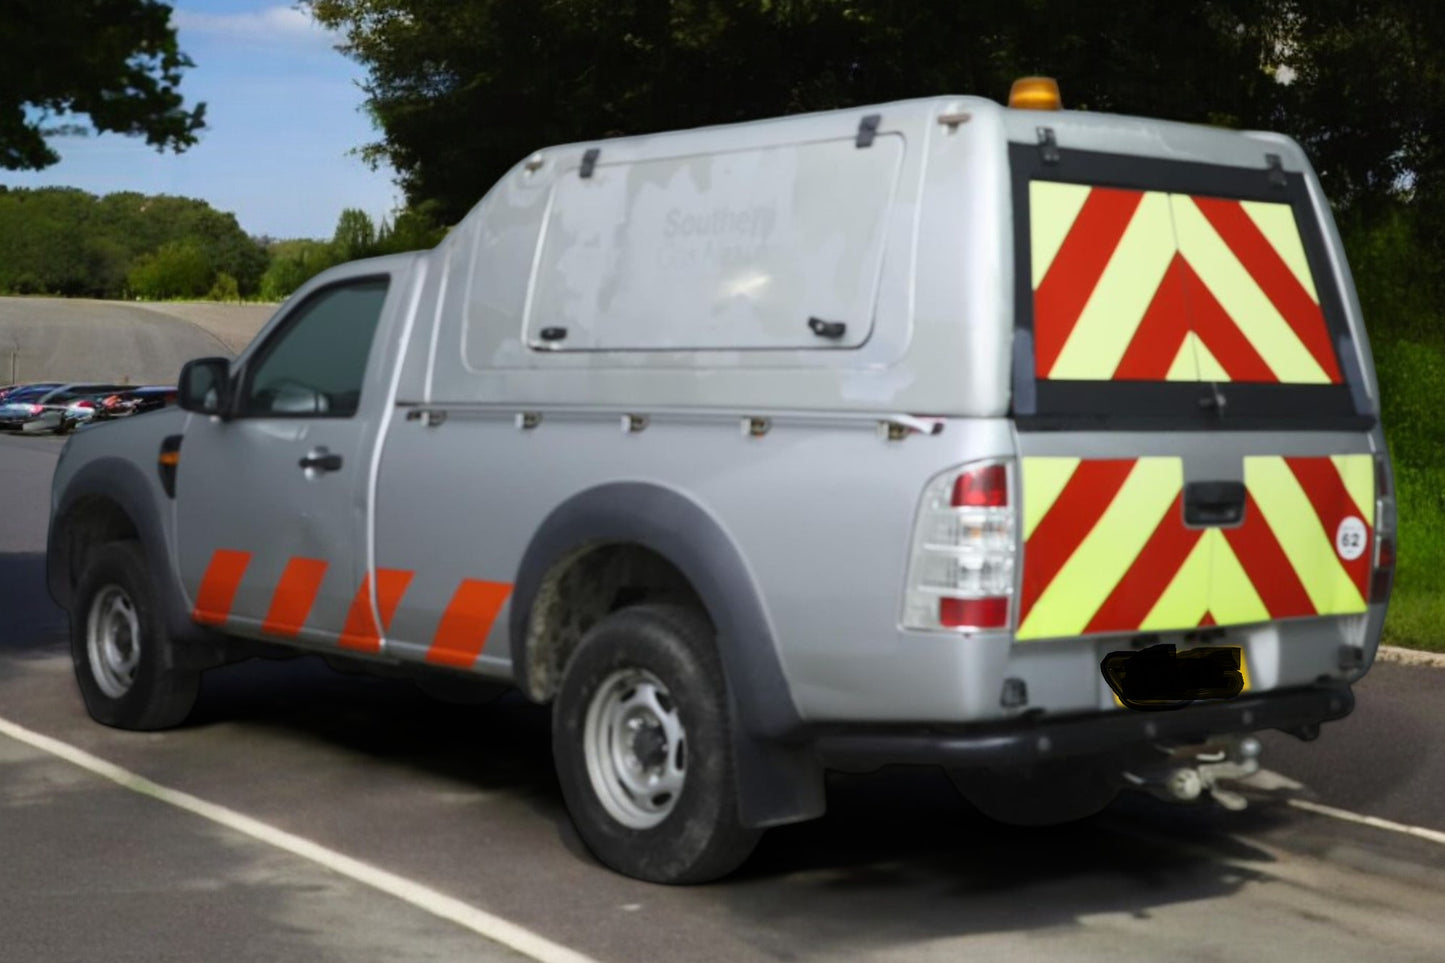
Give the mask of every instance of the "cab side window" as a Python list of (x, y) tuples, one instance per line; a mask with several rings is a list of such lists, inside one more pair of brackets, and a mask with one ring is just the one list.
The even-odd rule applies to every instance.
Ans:
[(388, 287), (387, 278), (369, 278), (331, 286), (314, 294), (294, 310), (274, 336), (260, 348), (244, 379), (239, 415), (255, 417), (351, 417), (357, 412), (366, 366)]

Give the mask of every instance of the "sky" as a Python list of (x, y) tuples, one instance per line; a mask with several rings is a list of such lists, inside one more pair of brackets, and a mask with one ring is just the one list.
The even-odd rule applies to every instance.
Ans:
[(331, 238), (342, 208), (360, 208), (378, 222), (403, 203), (389, 167), (373, 171), (354, 151), (381, 137), (362, 108), (364, 69), (334, 49), (338, 40), (283, 0), (170, 0), (181, 49), (196, 63), (179, 85), (188, 105), (206, 102), (206, 124), (197, 144), (182, 154), (159, 153), (139, 139), (107, 134), (52, 139), (62, 161), (40, 172), (0, 171), (0, 182), (11, 187), (71, 186), (96, 194), (126, 191), (200, 198), (219, 210), (234, 213), (244, 231), (254, 236)]

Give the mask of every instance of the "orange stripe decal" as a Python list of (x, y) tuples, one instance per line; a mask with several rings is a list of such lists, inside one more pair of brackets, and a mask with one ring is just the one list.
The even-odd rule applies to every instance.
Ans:
[(327, 561), (305, 558), (290, 558), (273, 595), (269, 610), (261, 628), (263, 633), (289, 638), (295, 637), (304, 625), (320, 589), (328, 565)]
[(350, 608), (345, 625), (337, 643), (342, 647), (370, 653), (380, 652), (382, 633), (389, 624), (402, 598), (414, 575), (412, 571), (377, 569), (377, 604), (383, 624), (379, 628), (373, 615), (372, 598), (372, 582), (370, 574), (364, 577)]
[(458, 588), (443, 615), (426, 658), (427, 662), (461, 668), (470, 668), (482, 651), (498, 613), (510, 594), (512, 585), (465, 578)]
[(252, 557), (251, 553), (222, 549), (216, 549), (213, 554), (199, 587), (192, 616), (195, 622), (205, 625), (222, 625), (228, 619), (236, 593)]

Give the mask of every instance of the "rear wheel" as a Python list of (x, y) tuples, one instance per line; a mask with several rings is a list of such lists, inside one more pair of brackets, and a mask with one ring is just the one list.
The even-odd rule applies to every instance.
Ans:
[(175, 667), (172, 643), (163, 620), (150, 574), (138, 544), (130, 540), (103, 545), (90, 554), (76, 589), (71, 614), (71, 653), (77, 680), (89, 714), (98, 722), (123, 729), (148, 730), (167, 728), (183, 721), (195, 703), (199, 688), (200, 672)]
[(679, 605), (647, 604), (623, 609), (602, 620), (587, 633), (569, 664), (554, 705), (553, 747), (564, 798), (583, 841), (604, 864), (628, 876), (659, 883), (701, 883), (721, 877), (742, 863), (755, 846), (761, 832), (740, 826), (725, 686), (709, 623), (695, 610)]

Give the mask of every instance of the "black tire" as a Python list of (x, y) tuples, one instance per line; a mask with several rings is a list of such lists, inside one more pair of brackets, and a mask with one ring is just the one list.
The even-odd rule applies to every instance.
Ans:
[(89, 715), (101, 724), (129, 730), (155, 730), (175, 726), (184, 720), (196, 702), (201, 673), (176, 667), (172, 642), (163, 619), (147, 564), (138, 544), (132, 540), (104, 544), (89, 555), (75, 592), (71, 613), (71, 654), (77, 680)]
[[(732, 871), (750, 855), (762, 833), (740, 825), (725, 679), (709, 622), (691, 607), (656, 603), (627, 607), (604, 618), (585, 635), (568, 666), (553, 708), (553, 751), (564, 798), (581, 838), (602, 863), (625, 875), (656, 883), (688, 884), (712, 881)], [(635, 675), (656, 681), (658, 698), (684, 733), (681, 753), (663, 749), (665, 759), (681, 758), (684, 772), (680, 791), (645, 800), (648, 805), (662, 797), (665, 813), (632, 814), (632, 826), (617, 815), (618, 795), (627, 796), (621, 782), (608, 801), (599, 792), (599, 778), (606, 787), (605, 772), (595, 779), (588, 769), (588, 719), (596, 701), (597, 720), (609, 718), (604, 707), (627, 700), (627, 680)], [(593, 753), (594, 765), (605, 765), (606, 753)], [(654, 826), (635, 825), (648, 818), (661, 818)], [(613, 731), (598, 721), (590, 732)]]
[(1020, 827), (1041, 827), (1061, 825), (1086, 819), (1102, 811), (1116, 798), (1120, 790), (1119, 769), (1106, 760), (1083, 760), (1075, 762), (1044, 764), (1027, 771), (969, 770), (949, 770), (948, 774), (959, 792), (978, 810), (995, 821)]

